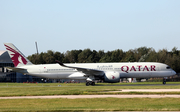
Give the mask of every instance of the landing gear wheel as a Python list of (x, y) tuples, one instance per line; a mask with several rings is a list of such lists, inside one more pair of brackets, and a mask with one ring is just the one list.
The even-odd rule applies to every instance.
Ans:
[(166, 81), (163, 81), (164, 86), (166, 83)]
[(95, 86), (95, 82), (92, 82), (91, 85), (94, 86)]
[(86, 82), (86, 86), (89, 86), (90, 84), (90, 82)]
[(166, 79), (164, 77), (163, 79), (163, 83), (165, 86), (166, 82)]
[(94, 80), (95, 82), (95, 78), (92, 74), (92, 77), (91, 75), (87, 77), (86, 82), (86, 86), (92, 85), (93, 87), (95, 84)]
[(87, 83), (86, 81), (86, 86), (92, 85), (93, 87), (95, 84), (95, 82), (89, 81)]

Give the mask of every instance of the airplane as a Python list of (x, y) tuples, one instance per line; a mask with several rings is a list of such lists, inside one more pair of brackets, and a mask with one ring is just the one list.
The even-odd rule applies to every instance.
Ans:
[(95, 84), (95, 80), (103, 80), (104, 82), (111, 83), (116, 83), (120, 81), (120, 78), (147, 78), (164, 77), (168, 77), (176, 74), (176, 72), (167, 65), (162, 63), (154, 62), (129, 62), (109, 63), (75, 63), (65, 64), (60, 62), (56, 60), (57, 64), (44, 64), (36, 65), (31, 63), (18, 48), (11, 43), (4, 43), (4, 44), (15, 67), (5, 67), (8, 69), (12, 71), (21, 73), (25, 75), (30, 75), (44, 78), (55, 79), (71, 79), (86, 80), (86, 86), (92, 85), (93, 87)]

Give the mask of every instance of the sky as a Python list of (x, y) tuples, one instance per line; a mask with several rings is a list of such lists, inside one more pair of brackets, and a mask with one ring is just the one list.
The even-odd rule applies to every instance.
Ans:
[(36, 52), (35, 42), (37, 42), (39, 52), (47, 52), (47, 50), (59, 51), (61, 53), (72, 50), (81, 50), (89, 48), (92, 50), (104, 50), (105, 52), (120, 49), (124, 51), (141, 47), (153, 48), (157, 51), (163, 49), (170, 51), (175, 47), (180, 48), (180, 0), (0, 0), (0, 50), (5, 50), (3, 43), (12, 43), (27, 56), (37, 53)]

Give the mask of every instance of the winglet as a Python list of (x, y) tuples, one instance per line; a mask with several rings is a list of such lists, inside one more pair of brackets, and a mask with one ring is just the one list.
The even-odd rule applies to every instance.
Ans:
[(57, 63), (62, 66), (65, 66), (63, 63), (57, 60), (56, 61)]
[(72, 67), (64, 65), (63, 63), (57, 60), (55, 61), (61, 66), (69, 68), (74, 68), (75, 69), (79, 67)]

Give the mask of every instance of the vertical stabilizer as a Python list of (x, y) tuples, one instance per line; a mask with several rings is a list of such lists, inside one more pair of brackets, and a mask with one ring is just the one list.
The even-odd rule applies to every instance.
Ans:
[(11, 59), (14, 64), (15, 67), (17, 67), (25, 65), (31, 65), (32, 63), (17, 49), (19, 48), (17, 48), (11, 43), (4, 43), (5, 46), (8, 52)]

